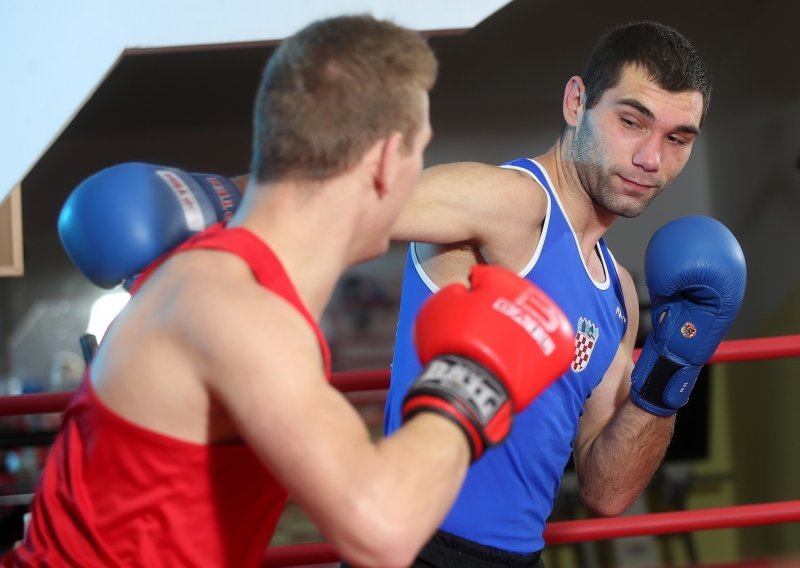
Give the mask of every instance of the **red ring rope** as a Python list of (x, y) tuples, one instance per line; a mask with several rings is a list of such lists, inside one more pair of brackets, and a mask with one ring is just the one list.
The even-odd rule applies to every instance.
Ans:
[(73, 396), (73, 392), (57, 392), (53, 393), (32, 394), (5, 396), (0, 397), (0, 416), (8, 416), (45, 413), (62, 411), (66, 406)]
[[(734, 340), (722, 342), (709, 363), (719, 363), (800, 356), (800, 334), (752, 339)], [(63, 410), (71, 398), (72, 392), (4, 396), (0, 397), (0, 416), (7, 416), (54, 412), (59, 412)], [(333, 373), (331, 381), (340, 391), (345, 392), (387, 389), (389, 385), (390, 370), (372, 370), (366, 371)], [(638, 358), (640, 350), (635, 350), (633, 359)]]
[[(565, 544), (597, 540), (605, 540), (635, 536), (664, 534), (793, 522), (800, 522), (800, 501), (791, 501), (686, 511), (670, 512), (572, 521), (554, 522), (547, 525), (544, 535), (547, 545)], [(275, 567), (298, 566), (317, 563), (336, 562), (341, 558), (327, 542), (313, 544), (281, 546), (268, 549), (263, 566)]]
[(693, 531), (795, 522), (800, 522), (800, 500), (792, 501), (724, 507), (689, 511), (679, 511), (573, 521), (566, 521), (549, 524), (545, 530), (544, 537), (547, 544), (562, 544), (637, 536), (689, 532)]

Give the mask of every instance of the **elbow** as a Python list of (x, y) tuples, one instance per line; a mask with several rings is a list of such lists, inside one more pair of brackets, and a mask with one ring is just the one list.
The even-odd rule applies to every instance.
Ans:
[(584, 502), (589, 509), (596, 514), (603, 517), (612, 517), (620, 515), (626, 511), (630, 504), (621, 500), (605, 499), (593, 499), (595, 500), (584, 499)]
[(377, 511), (373, 515), (363, 509), (343, 516), (335, 529), (329, 532), (328, 538), (344, 560), (355, 566), (378, 566), (388, 568), (402, 568), (411, 566), (423, 544), (422, 536), (414, 531), (413, 523), (392, 522), (390, 516)]
[(378, 551), (374, 546), (372, 550), (341, 550), (340, 555), (342, 560), (353, 566), (370, 567), (401, 568), (406, 568), (412, 565), (415, 559), (415, 554), (397, 553), (387, 549)]
[(625, 512), (633, 503), (638, 495), (630, 492), (620, 487), (613, 487), (613, 483), (587, 483), (585, 479), (581, 482), (580, 476), (578, 486), (580, 492), (581, 500), (592, 512), (602, 517), (615, 517)]
[(626, 511), (635, 501), (639, 494), (629, 494), (628, 492), (609, 489), (609, 487), (581, 487), (581, 498), (586, 507), (599, 516), (608, 517), (612, 517), (620, 515)]
[(580, 464), (585, 467), (576, 467), (578, 492), (584, 505), (595, 514), (604, 517), (614, 517), (622, 514), (635, 502), (641, 492), (642, 488), (638, 483), (625, 476), (614, 476), (612, 472), (604, 473), (594, 468), (586, 467), (586, 464)]
[(409, 567), (415, 560), (419, 547), (410, 545), (409, 540), (397, 531), (388, 531), (382, 533), (372, 526), (369, 531), (359, 534), (352, 534), (340, 539), (333, 543), (343, 560), (354, 566), (397, 568)]

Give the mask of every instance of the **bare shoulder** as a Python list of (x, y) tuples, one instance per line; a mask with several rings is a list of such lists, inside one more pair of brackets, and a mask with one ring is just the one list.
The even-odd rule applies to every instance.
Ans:
[(635, 312), (636, 321), (638, 322), (638, 294), (634, 280), (630, 273), (625, 267), (618, 263), (616, 265), (617, 271), (624, 296), (626, 307), (629, 314), (633, 311)]
[[(187, 261), (202, 263), (204, 267), (192, 272), (197, 281), (187, 284), (187, 296), (180, 300), (182, 311), (195, 309), (199, 314), (186, 317), (181, 331), (195, 357), (201, 361), (201, 380), (210, 397), (220, 410), (219, 429), (229, 437), (234, 434), (245, 440), (278, 478), (291, 489), (295, 484), (292, 479), (301, 465), (313, 460), (310, 439), (319, 440), (326, 430), (330, 431), (340, 418), (344, 398), (328, 383), (319, 342), (312, 326), (295, 306), (281, 296), (260, 285), (251, 275), (249, 266), (235, 256), (222, 253), (215, 259), (196, 257)], [(306, 412), (317, 417), (315, 413), (330, 412), (332, 417), (324, 426), (305, 420)], [(297, 445), (285, 443), (287, 439), (297, 440)]]
[(179, 304), (181, 333), (187, 340), (191, 349), (204, 363), (204, 378), (211, 386), (232, 385), (231, 376), (279, 376), (291, 359), (287, 356), (292, 353), (304, 353), (306, 360), (317, 357), (321, 364), (317, 339), (311, 326), (298, 310), (281, 296), (261, 286), (252, 276), (249, 266), (236, 256), (224, 253), (208, 252), (218, 257), (212, 259), (197, 257), (186, 261), (198, 265), (190, 267), (194, 276), (185, 286)]
[[(281, 384), (291, 382), (292, 353), (301, 353), (294, 366), (311, 380), (324, 381), (320, 351), (313, 330), (290, 304), (262, 287), (255, 281), (248, 265), (237, 256), (218, 251), (197, 250), (173, 256), (147, 280), (106, 336), (93, 364), (92, 380), (104, 402), (117, 413), (129, 420), (159, 432), (200, 443), (229, 436), (233, 405), (236, 395), (242, 399), (259, 389), (265, 398), (274, 394)], [(220, 400), (229, 412), (217, 412)]]
[(636, 293), (635, 284), (633, 278), (627, 268), (617, 262), (615, 265), (622, 287), (626, 297), (627, 297), (629, 293)]

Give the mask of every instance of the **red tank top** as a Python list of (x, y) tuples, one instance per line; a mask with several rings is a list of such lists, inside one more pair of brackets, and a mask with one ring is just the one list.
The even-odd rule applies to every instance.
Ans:
[[(61, 429), (52, 447), (32, 505), (31, 519), (24, 542), (3, 558), (3, 565), (65, 566), (259, 566), (288, 496), (248, 447), (241, 443), (196, 444), (180, 440), (141, 427), (115, 414), (96, 395), (87, 373), (65, 413)], [(326, 341), (313, 317), (306, 310), (277, 258), (267, 246), (253, 234), (241, 228), (224, 229), (219, 224), (198, 235), (171, 253), (200, 248), (224, 250), (240, 256), (250, 265), (258, 283), (287, 299), (308, 321), (319, 338), (326, 374), (330, 376), (330, 356)], [(133, 293), (166, 258), (159, 260), (139, 277)]]

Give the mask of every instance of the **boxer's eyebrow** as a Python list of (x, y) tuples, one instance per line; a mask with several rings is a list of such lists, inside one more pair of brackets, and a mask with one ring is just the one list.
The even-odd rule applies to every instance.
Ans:
[(677, 132), (680, 132), (694, 135), (696, 136), (700, 134), (700, 130), (696, 127), (691, 125), (680, 125), (673, 129)]
[(651, 110), (642, 103), (636, 99), (630, 98), (617, 99), (616, 103), (620, 105), (624, 105), (632, 107), (645, 117), (650, 120), (655, 120), (655, 116)]
[[(632, 98), (621, 98), (616, 101), (617, 104), (629, 106), (636, 110), (646, 118), (653, 122), (656, 118), (652, 111), (639, 100)], [(700, 132), (699, 128), (691, 124), (677, 125), (672, 131), (680, 132), (697, 136)]]

